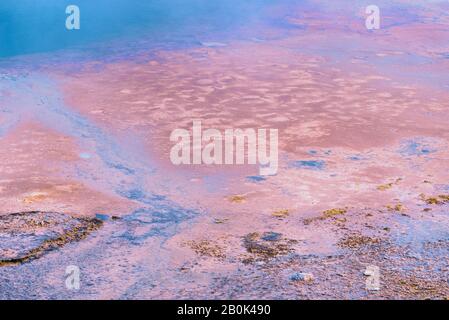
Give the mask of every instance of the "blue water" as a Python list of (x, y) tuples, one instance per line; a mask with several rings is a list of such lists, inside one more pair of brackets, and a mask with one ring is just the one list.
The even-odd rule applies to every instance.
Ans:
[(266, 181), (266, 177), (264, 176), (249, 176), (245, 178), (250, 182), (257, 183), (264, 181)]
[[(197, 36), (208, 32), (212, 33), (221, 32), (250, 23), (258, 19), (273, 1), (266, 0), (155, 0), (6, 0), (0, 0), (0, 57), (5, 57), (77, 47), (94, 43), (122, 37), (129, 37), (156, 36), (160, 39), (166, 37)], [(81, 30), (67, 30), (65, 24), (67, 16), (66, 7), (75, 3), (80, 9), (81, 17)], [(288, 0), (282, 0), (278, 2), (295, 2)]]
[(408, 140), (403, 143), (400, 150), (399, 150), (402, 155), (407, 156), (424, 156), (428, 155), (437, 151), (437, 149), (431, 146), (431, 139), (416, 139), (414, 140)]
[(322, 160), (297, 160), (299, 161), (294, 161), (290, 162), (290, 167), (295, 168), (303, 169), (316, 170), (324, 170), (326, 166), (326, 162)]
[[(75, 171), (81, 181), (100, 186), (107, 192), (112, 192), (121, 197), (134, 201), (141, 208), (124, 213), (124, 221), (129, 224), (123, 237), (134, 243), (138, 243), (151, 236), (168, 236), (180, 222), (196, 217), (199, 212), (189, 208), (182, 207), (165, 196), (157, 194), (147, 187), (148, 183), (153, 177), (156, 169), (151, 160), (142, 157), (131, 150), (128, 144), (119, 143), (115, 137), (75, 111), (71, 110), (64, 102), (59, 93), (59, 87), (55, 82), (43, 74), (36, 74), (14, 78), (0, 78), (0, 88), (10, 95), (0, 95), (0, 114), (4, 114), (6, 127), (0, 123), (0, 136), (7, 133), (22, 121), (31, 119), (42, 123), (53, 130), (74, 138), (80, 148), (89, 149), (100, 159), (102, 165), (98, 167), (76, 167)], [(138, 228), (143, 222), (147, 227), (147, 231), (141, 235), (142, 228)], [(98, 213), (97, 218), (106, 219), (105, 213)]]

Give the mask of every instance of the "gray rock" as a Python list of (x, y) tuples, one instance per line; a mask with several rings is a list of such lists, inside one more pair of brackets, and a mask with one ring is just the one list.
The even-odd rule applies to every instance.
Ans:
[(314, 280), (314, 278), (313, 274), (309, 273), (305, 273), (297, 272), (293, 274), (288, 278), (292, 281), (299, 281), (310, 282)]

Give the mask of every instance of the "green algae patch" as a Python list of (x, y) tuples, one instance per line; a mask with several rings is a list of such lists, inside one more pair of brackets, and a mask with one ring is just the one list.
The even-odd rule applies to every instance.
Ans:
[(283, 210), (278, 210), (273, 212), (272, 215), (273, 217), (280, 218), (285, 218), (289, 216), (290, 212), (290, 210), (288, 209), (281, 209)]
[[(332, 218), (337, 218), (347, 213), (348, 209), (346, 208), (334, 208), (323, 211), (321, 216), (304, 219), (303, 221), (305, 225), (308, 225), (313, 222), (316, 221), (324, 220)], [(345, 222), (347, 220), (342, 218), (341, 222)]]
[(384, 191), (385, 191), (392, 188), (394, 184), (392, 183), (387, 183), (389, 184), (385, 184), (377, 186), (377, 190)]
[(356, 249), (367, 246), (378, 245), (382, 242), (379, 238), (375, 238), (359, 234), (354, 234), (346, 237), (342, 239), (338, 242), (338, 246), (343, 248)]
[(449, 195), (428, 196), (427, 196), (421, 193), (420, 198), (420, 199), (429, 205), (442, 205), (448, 203), (449, 203)]
[(392, 182), (384, 184), (377, 186), (377, 188), (376, 189), (380, 191), (385, 191), (390, 189), (394, 187), (392, 186), (399, 184), (400, 181), (402, 181), (402, 178), (398, 178), (393, 182)]
[(228, 198), (230, 202), (240, 204), (246, 202), (246, 197), (242, 195), (236, 195), (232, 196)]
[(392, 205), (388, 205), (385, 207), (389, 210), (387, 211), (397, 212), (401, 212), (405, 211), (405, 208), (403, 204), (399, 203), (397, 204)]
[(346, 213), (347, 213), (347, 209), (343, 208), (333, 208), (335, 209), (331, 209), (323, 211), (323, 218), (325, 219), (330, 218), (336, 216), (342, 215)]
[(225, 254), (223, 248), (215, 244), (208, 240), (201, 240), (197, 241), (191, 240), (193, 241), (187, 241), (185, 244), (191, 249), (198, 255), (207, 257), (220, 258), (225, 258)]
[(16, 265), (22, 264), (39, 258), (49, 252), (60, 248), (69, 243), (76, 242), (82, 240), (102, 226), (103, 222), (97, 218), (77, 217), (62, 213), (33, 211), (29, 212), (12, 213), (8, 215), (0, 216), (0, 267)]

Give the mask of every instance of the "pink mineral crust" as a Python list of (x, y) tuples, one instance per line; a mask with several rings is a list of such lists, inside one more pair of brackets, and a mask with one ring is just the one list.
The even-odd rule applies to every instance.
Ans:
[[(35, 297), (70, 298), (143, 298), (147, 299), (262, 298), (331, 298), (384, 299), (399, 298), (440, 299), (449, 297), (448, 275), (449, 135), (449, 18), (438, 14), (442, 7), (432, 6), (418, 13), (419, 21), (407, 20), (400, 12), (389, 11), (380, 30), (369, 31), (364, 28), (364, 10), (352, 15), (309, 11), (291, 11), (284, 21), (292, 27), (285, 30), (272, 26), (260, 26), (260, 38), (228, 40), (223, 46), (201, 46), (125, 56), (112, 61), (88, 60), (75, 67), (70, 63), (48, 64), (13, 85), (2, 87), (0, 105), (17, 116), (13, 122), (10, 114), (0, 114), (0, 127), (10, 127), (6, 132), (0, 131), (0, 214), (33, 211), (49, 211), (105, 220), (103, 226), (85, 239), (66, 245), (24, 265), (0, 269), (0, 278), (15, 279), (19, 287), (24, 278), (40, 277), (45, 268), (46, 277), (29, 289)], [(170, 160), (170, 135), (173, 129), (191, 129), (193, 120), (201, 120), (204, 129), (271, 128), (279, 130), (279, 168), (276, 175), (260, 177), (258, 165), (173, 165)], [(85, 276), (81, 291), (70, 292), (63, 286), (66, 265), (80, 265)], [(369, 264), (381, 267), (382, 290), (372, 292), (366, 289), (364, 271)], [(26, 297), (26, 291), (3, 287), (0, 280), (0, 298)], [(313, 273), (313, 281), (307, 283), (290, 280), (295, 272)]]

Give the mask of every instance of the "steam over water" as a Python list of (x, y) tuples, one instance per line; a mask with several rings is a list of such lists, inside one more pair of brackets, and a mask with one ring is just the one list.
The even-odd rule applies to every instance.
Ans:
[[(80, 0), (76, 1), (56, 0), (37, 1), (33, 0), (2, 0), (0, 4), (0, 57), (10, 56), (55, 50), (92, 43), (118, 37), (125, 37), (152, 36), (156, 39), (162, 40), (169, 35), (175, 35), (179, 36), (218, 31), (222, 32), (231, 28), (250, 23), (260, 17), (271, 1), (263, 0), (252, 0), (246, 1), (234, 0), (220, 1), (198, 0), (153, 0), (149, 1), (137, 0)], [(67, 17), (65, 10), (67, 6), (75, 3), (81, 10), (81, 29), (76, 32), (69, 32), (65, 27), (65, 21)], [(290, 1), (280, 1), (286, 3)]]

